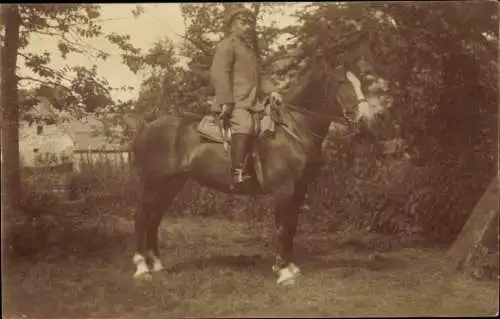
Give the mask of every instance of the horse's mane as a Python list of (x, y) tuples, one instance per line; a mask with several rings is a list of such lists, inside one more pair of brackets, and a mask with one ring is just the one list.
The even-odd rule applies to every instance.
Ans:
[(301, 50), (295, 48), (295, 50), (277, 58), (271, 63), (270, 68), (273, 74), (278, 77), (283, 95), (284, 95), (285, 100), (293, 100), (296, 96), (302, 92), (304, 88), (310, 80), (310, 72), (307, 72), (306, 68), (307, 60), (308, 60)]
[(371, 59), (371, 55), (365, 56), (370, 52), (366, 50), (366, 45), (370, 45), (371, 31), (366, 29), (354, 29), (341, 35), (337, 35), (335, 40), (328, 44), (326, 48), (324, 46), (315, 44), (299, 45), (277, 58), (270, 64), (272, 72), (276, 74), (285, 84), (281, 88), (285, 101), (292, 103), (297, 102), (304, 108), (319, 107), (309, 102), (316, 97), (319, 89), (318, 84), (323, 87), (331, 85), (338, 73), (334, 71), (340, 65), (349, 65), (361, 55)]
[(271, 65), (272, 72), (281, 80), (282, 84), (280, 88), (285, 101), (290, 104), (300, 103), (303, 108), (318, 107), (312, 103), (303, 103), (304, 100), (311, 100), (311, 97), (316, 98), (315, 94), (310, 94), (310, 90), (319, 88), (314, 88), (314, 84), (331, 76), (329, 73), (329, 68), (325, 68), (325, 56), (317, 54), (310, 54), (298, 48), (290, 52), (275, 59)]

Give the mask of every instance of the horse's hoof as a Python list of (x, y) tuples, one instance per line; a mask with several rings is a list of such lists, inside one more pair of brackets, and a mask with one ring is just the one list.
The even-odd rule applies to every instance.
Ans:
[(280, 285), (283, 286), (294, 286), (296, 283), (296, 279), (294, 278), (290, 278), (285, 280), (277, 283)]
[(153, 251), (149, 251), (148, 253), (148, 257), (150, 258), (152, 264), (151, 265), (150, 269), (154, 272), (158, 272), (164, 270), (165, 268), (161, 260)]
[(154, 272), (158, 272), (162, 271), (166, 269), (163, 265), (164, 264), (158, 263), (154, 263), (152, 267), (152, 271)]
[(152, 281), (152, 276), (149, 272), (145, 272), (137, 274), (139, 273), (134, 274), (134, 278), (137, 280), (146, 281)]

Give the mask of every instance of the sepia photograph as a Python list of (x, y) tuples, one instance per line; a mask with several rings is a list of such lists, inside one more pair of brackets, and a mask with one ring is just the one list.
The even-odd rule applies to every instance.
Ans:
[(498, 316), (499, 308), (499, 61), (499, 4), (495, 1), (240, 2), (118, 3), (25, 3), (0, 5), (1, 207), (2, 317), (7, 319), (42, 318), (197, 318)]

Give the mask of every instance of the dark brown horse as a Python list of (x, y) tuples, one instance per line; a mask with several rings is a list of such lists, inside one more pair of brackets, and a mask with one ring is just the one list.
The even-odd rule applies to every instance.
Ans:
[[(299, 269), (293, 263), (293, 242), (297, 227), (298, 216), (309, 184), (316, 175), (321, 165), (321, 147), (332, 121), (344, 121), (360, 127), (370, 128), (387, 106), (380, 90), (373, 90), (380, 82), (373, 66), (367, 38), (360, 38), (355, 47), (351, 45), (348, 53), (339, 51), (335, 54), (317, 54), (312, 58), (303, 58), (296, 80), (284, 96), (284, 102), (278, 110), (282, 121), (277, 124), (273, 135), (255, 139), (253, 144), (254, 156), (250, 161), (254, 169), (254, 184), (240, 194), (275, 194), (275, 218), (278, 235), (278, 242), (276, 262), (272, 269), (278, 273), (278, 283), (291, 284), (299, 273)], [(135, 229), (137, 240), (137, 250), (133, 260), (136, 265), (135, 278), (150, 278), (150, 271), (158, 271), (164, 268), (158, 256), (158, 229), (163, 215), (188, 179), (196, 180), (203, 185), (231, 194), (230, 159), (222, 144), (203, 140), (197, 130), (199, 120), (192, 117), (171, 115), (159, 118), (138, 130), (132, 143), (133, 156), (143, 188), (141, 206), (135, 214)]]

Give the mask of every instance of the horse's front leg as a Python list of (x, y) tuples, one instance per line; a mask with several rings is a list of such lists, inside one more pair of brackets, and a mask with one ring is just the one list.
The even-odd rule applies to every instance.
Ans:
[(293, 243), (296, 231), (299, 212), (298, 207), (292, 207), (285, 209), (281, 207), (276, 209), (275, 215), (277, 227), (278, 242), (278, 246), (275, 265), (273, 265), (273, 271), (277, 273), (278, 277), (277, 283), (284, 285), (292, 285), (295, 283), (295, 279), (300, 273), (299, 268), (294, 264), (293, 247)]
[(294, 252), (293, 254), (294, 238), (296, 233), (300, 208), (304, 201), (306, 189), (305, 185), (299, 181), (294, 186), (293, 191), (289, 192), (285, 195), (278, 196), (277, 199), (275, 213), (275, 221), (277, 230), (278, 246), (275, 265), (272, 270), (278, 274), (278, 278), (277, 283), (284, 285), (294, 285), (296, 277), (300, 274), (300, 269), (294, 263)]

